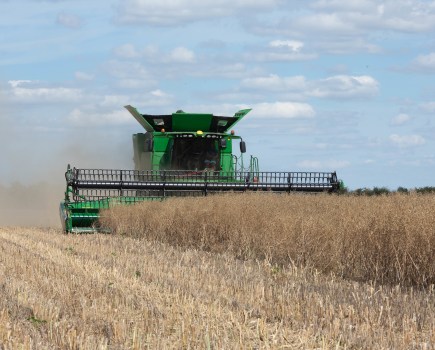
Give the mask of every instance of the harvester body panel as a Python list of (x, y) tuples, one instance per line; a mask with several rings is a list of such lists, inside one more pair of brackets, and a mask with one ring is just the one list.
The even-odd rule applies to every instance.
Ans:
[[(282, 193), (298, 191), (305, 192), (333, 192), (338, 190), (339, 182), (335, 172), (260, 172), (257, 158), (253, 157), (245, 167), (243, 156), (246, 147), (241, 137), (228, 131), (248, 113), (250, 109), (241, 110), (232, 117), (217, 116), (203, 113), (186, 113), (182, 111), (167, 115), (152, 115), (140, 114), (133, 106), (126, 106), (127, 109), (147, 132), (133, 135), (133, 151), (134, 170), (92, 169), (80, 169), (68, 167), (65, 177), (67, 185), (64, 202), (60, 205), (60, 214), (64, 232), (93, 232), (102, 230), (98, 223), (101, 209), (106, 209), (119, 204), (127, 205), (147, 200), (161, 200), (169, 197), (192, 196), (205, 196), (223, 192), (264, 191)], [(233, 141), (239, 141), (242, 155), (238, 158), (233, 151)]]

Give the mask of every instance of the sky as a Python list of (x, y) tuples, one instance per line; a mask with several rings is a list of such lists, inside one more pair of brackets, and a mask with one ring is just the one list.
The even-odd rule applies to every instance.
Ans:
[(67, 164), (77, 167), (129, 169), (133, 167), (131, 134), (144, 131), (123, 106), (129, 104), (145, 114), (169, 114), (178, 110), (230, 115), (243, 108), (253, 109), (235, 128), (236, 134), (241, 135), (247, 144), (247, 154), (258, 156), (261, 171), (335, 171), (349, 189), (384, 186), (389, 188), (435, 186), (435, 1), (423, 0), (287, 0), (127, 0), (123, 1), (43, 0), (0, 0), (0, 185), (50, 183), (57, 186), (63, 183)]

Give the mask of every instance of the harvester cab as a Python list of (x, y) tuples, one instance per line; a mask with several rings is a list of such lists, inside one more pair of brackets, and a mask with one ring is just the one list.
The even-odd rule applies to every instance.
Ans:
[[(145, 130), (145, 133), (133, 134), (133, 150), (134, 170), (88, 169), (67, 168), (65, 198), (60, 207), (61, 221), (65, 232), (93, 232), (103, 230), (99, 225), (100, 210), (121, 204), (132, 204), (147, 200), (161, 200), (168, 197), (193, 196), (205, 196), (226, 191), (240, 192), (249, 191), (290, 192), (333, 192), (338, 190), (340, 185), (335, 172), (260, 172), (257, 158), (251, 156), (248, 162), (244, 163), (243, 155), (246, 151), (246, 145), (242, 138), (231, 129), (252, 110), (248, 109), (240, 110), (231, 117), (202, 113), (186, 113), (180, 110), (172, 114), (164, 115), (154, 115), (142, 114), (129, 104), (126, 108)], [(235, 146), (237, 140), (239, 147)]]
[(133, 134), (133, 145), (135, 170), (148, 170), (152, 171), (167, 170), (185, 171), (194, 174), (199, 171), (212, 170), (226, 173), (239, 170), (249, 171), (251, 169), (240, 169), (243, 155), (239, 157), (233, 153), (233, 140), (240, 140), (240, 147), (241, 153), (246, 152), (246, 146), (242, 139), (229, 130), (245, 116), (251, 109), (240, 110), (233, 117), (219, 116), (208, 114), (186, 113), (180, 110), (170, 115), (151, 115), (141, 114), (132, 106), (125, 107), (144, 128), (146, 133)]

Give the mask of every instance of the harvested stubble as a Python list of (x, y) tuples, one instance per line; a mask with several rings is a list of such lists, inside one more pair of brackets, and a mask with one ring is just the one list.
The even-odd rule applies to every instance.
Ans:
[(238, 260), (231, 254), (215, 254), (193, 249), (182, 249), (149, 240), (139, 240), (117, 235), (63, 235), (56, 231), (37, 229), (0, 229), (0, 348), (7, 349), (240, 349), (432, 349), (435, 344), (435, 294), (433, 289), (417, 290), (352, 282), (321, 274), (312, 269), (293, 267), (280, 268), (266, 261)]
[(314, 196), (259, 194), (253, 194), (212, 196), (199, 198), (175, 198), (160, 202), (146, 202), (130, 207), (115, 206), (103, 215), (102, 224), (118, 234), (147, 239), (214, 252), (230, 252), (241, 258), (266, 259), (281, 266), (289, 265), (313, 267), (320, 271), (359, 281), (424, 287), (435, 283), (435, 195), (401, 194), (370, 197), (353, 196), (319, 195)]

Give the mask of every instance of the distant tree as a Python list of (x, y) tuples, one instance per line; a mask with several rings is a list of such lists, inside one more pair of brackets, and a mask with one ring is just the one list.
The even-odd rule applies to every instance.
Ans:
[(355, 190), (352, 192), (356, 195), (360, 196), (365, 194), (366, 190), (365, 188), (359, 188)]
[(368, 196), (387, 195), (393, 193), (398, 193), (407, 194), (415, 192), (417, 193), (424, 194), (431, 193), (435, 194), (435, 186), (429, 186), (412, 189), (408, 189), (401, 186), (396, 189), (392, 191), (386, 187), (361, 188), (356, 189), (351, 191), (346, 188), (340, 189), (339, 193), (346, 193), (361, 196), (363, 195)]
[(374, 187), (373, 189), (367, 188), (359, 188), (353, 191), (352, 193), (359, 196), (364, 195), (368, 196), (381, 195), (386, 195), (391, 193), (391, 192), (388, 188), (384, 187)]
[(342, 180), (340, 180), (339, 183), (339, 188), (338, 193), (341, 194), (345, 194), (349, 193), (349, 192), (348, 188), (347, 188)]
[(406, 188), (402, 187), (398, 187), (397, 190), (398, 193), (409, 193), (409, 190)]
[(384, 187), (374, 187), (370, 195), (385, 195), (390, 193), (390, 190), (388, 188)]
[(425, 187), (416, 188), (415, 191), (418, 193), (423, 193), (421, 194), (430, 193), (435, 193), (435, 187), (427, 186)]

